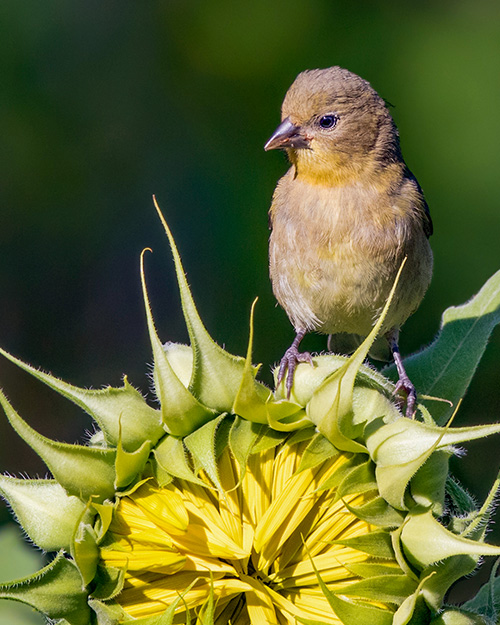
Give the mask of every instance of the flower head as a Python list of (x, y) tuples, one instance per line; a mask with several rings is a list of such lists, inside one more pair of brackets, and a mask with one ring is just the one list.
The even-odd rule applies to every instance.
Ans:
[[(448, 461), (458, 444), (500, 431), (499, 425), (458, 428), (438, 425), (423, 403), (417, 420), (403, 418), (393, 398), (394, 384), (362, 363), (390, 305), (390, 299), (372, 333), (350, 359), (328, 354), (298, 367), (290, 401), (255, 379), (258, 369), (252, 365), (252, 321), (246, 358), (232, 356), (211, 340), (195, 308), (172, 236), (164, 223), (171, 243), (191, 345), (162, 344), (156, 332), (143, 275), (144, 298), (154, 360), (154, 385), (160, 408), (151, 407), (125, 377), (123, 387), (92, 390), (77, 388), (32, 367), (1, 350), (6, 357), (83, 408), (95, 419), (98, 429), (87, 445), (68, 445), (41, 436), (20, 417), (2, 393), (0, 401), (12, 426), (45, 461), (54, 479), (33, 481), (0, 476), (0, 489), (32, 541), (46, 551), (58, 551), (58, 555), (35, 576), (0, 586), (0, 597), (22, 601), (66, 625), (112, 625), (129, 622), (151, 625), (197, 622), (201, 625), (368, 623), (378, 625), (488, 623), (496, 618), (495, 608), (479, 599), (461, 608), (444, 608), (445, 593), (456, 579), (473, 571), (481, 555), (500, 555), (500, 549), (483, 541), (496, 487), (479, 511), (457, 482), (449, 480)], [(492, 288), (500, 311), (500, 278), (497, 274), (466, 307), (469, 314), (479, 300), (483, 313), (491, 316)], [(438, 340), (409, 364), (417, 371), (441, 353), (450, 353), (446, 324)], [(453, 401), (464, 391), (463, 378), (453, 377), (453, 358), (439, 377), (447, 379)], [(421, 386), (425, 391), (426, 375), (420, 371)], [(440, 423), (449, 417), (441, 407)], [(454, 341), (461, 325), (454, 327)]]

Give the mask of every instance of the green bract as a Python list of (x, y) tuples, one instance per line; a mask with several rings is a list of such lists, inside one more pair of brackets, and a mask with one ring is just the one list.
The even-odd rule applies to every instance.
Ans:
[[(335, 492), (335, 501), (343, 502), (348, 512), (371, 528), (366, 533), (332, 542), (367, 555), (365, 561), (351, 565), (352, 582), (336, 593), (313, 564), (317, 584), (332, 612), (322, 623), (469, 625), (497, 623), (500, 594), (495, 575), (473, 600), (460, 608), (444, 606), (445, 593), (457, 579), (474, 571), (481, 556), (500, 556), (500, 548), (484, 542), (497, 484), (480, 510), (449, 475), (448, 463), (458, 444), (500, 432), (500, 424), (455, 428), (448, 425), (454, 407), (431, 396), (449, 399), (455, 407), (467, 388), (494, 325), (500, 321), (500, 272), (494, 275), (468, 304), (446, 310), (437, 340), (404, 363), (419, 392), (423, 393), (416, 420), (404, 419), (393, 397), (394, 382), (362, 364), (391, 303), (390, 299), (373, 331), (351, 358), (325, 354), (298, 366), (290, 399), (286, 399), (282, 385), (274, 391), (255, 379), (259, 368), (252, 365), (253, 311), (252, 306), (248, 349), (245, 358), (229, 354), (212, 340), (197, 313), (172, 235), (159, 211), (172, 251), (191, 345), (163, 344), (157, 335), (149, 303), (141, 257), (141, 270), (147, 321), (154, 359), (154, 388), (161, 409), (153, 409), (125, 377), (123, 387), (94, 390), (80, 389), (28, 365), (1, 349), (1, 354), (91, 414), (99, 430), (86, 446), (53, 442), (32, 429), (1, 393), (0, 402), (13, 428), (43, 459), (55, 479), (31, 480), (0, 476), (0, 490), (30, 539), (41, 549), (58, 554), (34, 576), (0, 585), (0, 597), (24, 602), (59, 623), (71, 625), (114, 625), (125, 621), (150, 625), (169, 625), (179, 620), (184, 600), (196, 585), (196, 580), (178, 589), (178, 597), (159, 614), (134, 619), (122, 598), (131, 566), (126, 555), (120, 563), (120, 545), (116, 538), (119, 502), (134, 501), (168, 529), (159, 570), (173, 575), (186, 562), (169, 540), (190, 524), (174, 488), (183, 483), (217, 492), (222, 503), (232, 499), (220, 465), (230, 457), (240, 478), (233, 490), (243, 483), (250, 458), (267, 450), (299, 444), (301, 456), (295, 476), (340, 459), (337, 470), (320, 483), (315, 493)], [(201, 624), (222, 623), (225, 617), (219, 608), (216, 575), (209, 584), (204, 602), (193, 616)], [(160, 510), (149, 488), (170, 494), (171, 507)], [(261, 583), (246, 573), (241, 575), (248, 589)], [(265, 554), (264, 532), (254, 538)]]

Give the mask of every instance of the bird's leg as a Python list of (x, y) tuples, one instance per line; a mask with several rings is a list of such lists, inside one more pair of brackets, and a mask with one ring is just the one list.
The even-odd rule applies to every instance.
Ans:
[(301, 341), (306, 333), (306, 329), (298, 329), (294, 340), (291, 345), (286, 351), (281, 360), (280, 365), (277, 382), (278, 386), (285, 377), (286, 372), (288, 371), (286, 382), (287, 399), (290, 398), (291, 391), (295, 369), (298, 363), (303, 362), (307, 362), (313, 365), (311, 354), (308, 352), (299, 352), (298, 348)]
[(415, 387), (410, 380), (405, 370), (400, 353), (398, 344), (399, 332), (398, 328), (392, 328), (386, 335), (398, 373), (399, 378), (394, 393), (395, 395), (401, 390), (405, 392), (407, 397), (406, 417), (413, 418), (415, 410), (417, 396)]

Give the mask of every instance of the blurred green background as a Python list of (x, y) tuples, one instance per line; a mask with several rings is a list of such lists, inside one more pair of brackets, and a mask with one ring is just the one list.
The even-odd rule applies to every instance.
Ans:
[[(202, 318), (214, 338), (234, 353), (245, 353), (250, 303), (257, 296), (255, 360), (263, 363), (263, 380), (270, 382), (270, 365), (278, 360), (294, 335), (285, 314), (275, 306), (267, 274), (267, 212), (274, 186), (287, 167), (283, 154), (263, 152), (263, 145), (279, 121), (281, 100), (298, 71), (339, 64), (363, 76), (392, 104), (405, 158), (424, 189), (434, 220), (435, 273), (433, 283), (419, 311), (405, 324), (401, 348), (407, 354), (433, 339), (443, 309), (466, 301), (500, 265), (499, 155), (500, 137), (500, 4), (478, 0), (439, 2), (342, 2), (330, 0), (211, 0), (24, 1), (4, 0), (0, 6), (0, 344), (12, 353), (79, 386), (119, 385), (123, 372), (146, 393), (151, 359), (140, 292), (139, 253), (148, 245), (155, 251), (146, 258), (150, 294), (162, 340), (187, 341), (170, 256), (150, 195), (156, 194), (176, 238)], [(82, 413), (3, 360), (0, 364), (0, 383), (22, 416), (41, 432), (61, 440), (76, 441), (92, 424)], [(500, 399), (500, 331), (496, 331), (455, 425), (498, 420)], [(474, 443), (459, 469), (460, 477), (482, 498), (498, 469), (498, 438), (489, 445)], [(45, 476), (43, 464), (0, 419), (0, 471)], [(325, 350), (326, 337), (312, 336), (303, 341), (305, 349)]]

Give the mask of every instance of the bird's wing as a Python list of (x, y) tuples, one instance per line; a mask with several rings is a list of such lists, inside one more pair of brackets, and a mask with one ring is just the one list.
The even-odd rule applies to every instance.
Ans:
[(422, 220), (422, 225), (424, 232), (428, 239), (433, 233), (433, 224), (428, 204), (427, 203), (422, 189), (417, 180), (410, 170), (406, 167), (405, 176), (406, 180), (409, 181), (416, 192), (417, 206), (417, 210), (420, 212)]
[(423, 228), (425, 233), (428, 238), (433, 234), (433, 224), (428, 205), (424, 197), (423, 200), (423, 210), (424, 208), (423, 217)]

